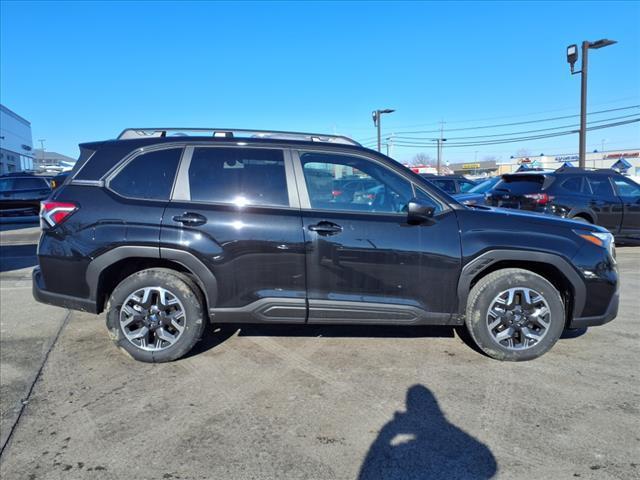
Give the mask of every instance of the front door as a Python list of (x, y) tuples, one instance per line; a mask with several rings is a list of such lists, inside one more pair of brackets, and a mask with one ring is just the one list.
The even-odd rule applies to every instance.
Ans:
[[(415, 187), (408, 179), (374, 159), (361, 156), (315, 151), (301, 151), (294, 158), (299, 188), (306, 248), (307, 290), (310, 323), (440, 323), (448, 321), (456, 307), (456, 287), (460, 269), (460, 242), (456, 215), (447, 205), (423, 192), (418, 194), (423, 202), (431, 202), (436, 210), (435, 221), (429, 224), (407, 225), (406, 205), (416, 194)], [(348, 191), (336, 187), (347, 181), (353, 185)]]
[(302, 228), (297, 193), (291, 189), (294, 182), (287, 151), (276, 148), (263, 148), (195, 145), (187, 147), (179, 172), (172, 200), (164, 212), (161, 236), (161, 257), (178, 260), (183, 251), (195, 256), (214, 275), (207, 283), (215, 283), (216, 291), (210, 295), (210, 312), (216, 322), (285, 321), (303, 323), (306, 319), (305, 263)]
[(623, 205), (623, 215), (622, 224), (620, 230), (620, 234), (638, 239), (640, 239), (640, 186), (631, 180), (620, 176), (612, 177), (617, 194), (621, 200)]

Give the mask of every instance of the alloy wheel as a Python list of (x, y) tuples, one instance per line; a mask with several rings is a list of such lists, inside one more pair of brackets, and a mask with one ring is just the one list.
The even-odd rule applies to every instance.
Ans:
[(502, 347), (512, 350), (525, 350), (539, 344), (548, 332), (550, 325), (550, 308), (545, 298), (537, 291), (523, 287), (516, 287), (501, 292), (492, 300), (486, 316), (486, 325), (493, 340)]
[(164, 288), (157, 286), (150, 286), (137, 290), (129, 295), (121, 307), (119, 319), (122, 332), (129, 342), (141, 349), (147, 351), (160, 351), (170, 347), (178, 341), (186, 326), (185, 308), (175, 294)]

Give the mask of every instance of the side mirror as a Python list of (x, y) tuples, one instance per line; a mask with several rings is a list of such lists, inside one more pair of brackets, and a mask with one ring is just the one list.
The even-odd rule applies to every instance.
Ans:
[(409, 202), (407, 206), (407, 210), (408, 216), (407, 221), (409, 224), (432, 223), (434, 222), (433, 216), (435, 212), (435, 206), (425, 204), (414, 198)]

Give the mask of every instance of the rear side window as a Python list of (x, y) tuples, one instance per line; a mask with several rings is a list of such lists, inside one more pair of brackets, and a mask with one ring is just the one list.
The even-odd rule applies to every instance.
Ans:
[(601, 197), (609, 198), (614, 196), (613, 190), (610, 182), (608, 177), (604, 176), (600, 176), (596, 177), (589, 177), (588, 180), (589, 185), (594, 196)]
[(15, 178), (14, 181), (13, 189), (16, 190), (41, 189), (44, 189), (48, 187), (48, 185), (44, 179), (40, 178)]
[(179, 160), (182, 152), (182, 148), (174, 148), (155, 151), (139, 155), (124, 166), (109, 183), (109, 187), (122, 196), (142, 199), (169, 200)]
[(515, 194), (522, 194), (539, 192), (542, 188), (544, 181), (544, 176), (540, 175), (509, 175), (503, 176), (502, 180), (497, 183), (494, 190), (499, 190), (508, 191)]
[(233, 148), (218, 147), (210, 148), (195, 148), (188, 171), (188, 176), (191, 200), (195, 201), (244, 205), (289, 206), (283, 151), (275, 149)]

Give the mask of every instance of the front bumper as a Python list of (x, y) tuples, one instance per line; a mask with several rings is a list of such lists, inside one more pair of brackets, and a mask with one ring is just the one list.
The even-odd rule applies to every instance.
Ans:
[(86, 298), (76, 297), (52, 292), (45, 289), (41, 271), (39, 267), (35, 267), (32, 273), (32, 291), (34, 299), (39, 302), (74, 310), (78, 310), (93, 313), (97, 313), (97, 307), (96, 302)]
[(611, 300), (604, 314), (603, 315), (587, 317), (581, 317), (573, 318), (568, 327), (574, 329), (602, 325), (612, 321), (617, 316), (619, 304), (619, 291), (616, 291)]

